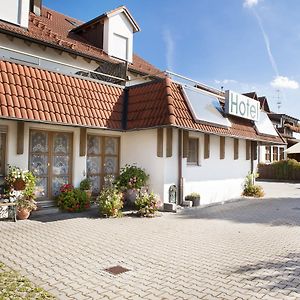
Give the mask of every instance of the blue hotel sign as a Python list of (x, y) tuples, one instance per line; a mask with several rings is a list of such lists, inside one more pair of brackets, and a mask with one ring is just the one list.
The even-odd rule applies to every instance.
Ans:
[(225, 93), (225, 112), (228, 114), (233, 115), (254, 121), (259, 121), (260, 111), (260, 102), (256, 100), (250, 98), (241, 94), (239, 94), (229, 90), (228, 89)]

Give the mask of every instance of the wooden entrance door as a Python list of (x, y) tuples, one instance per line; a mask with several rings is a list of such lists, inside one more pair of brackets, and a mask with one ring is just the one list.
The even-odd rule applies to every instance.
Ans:
[(38, 200), (49, 200), (56, 196), (59, 192), (60, 187), (64, 184), (72, 182), (72, 134), (63, 132), (52, 132), (32, 130), (30, 132), (30, 152), (29, 169), (33, 172), (37, 179)]
[(116, 177), (119, 173), (119, 144), (120, 142), (118, 137), (100, 136), (92, 135), (88, 135), (87, 140), (87, 177), (91, 180), (92, 186), (93, 194), (98, 194), (102, 188), (104, 183), (104, 179), (105, 175), (112, 175)]

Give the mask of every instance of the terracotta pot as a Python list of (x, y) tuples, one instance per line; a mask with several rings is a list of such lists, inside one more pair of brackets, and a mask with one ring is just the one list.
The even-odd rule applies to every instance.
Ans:
[(88, 198), (90, 199), (92, 195), (92, 190), (84, 190)]
[(18, 180), (17, 178), (13, 184), (13, 186), (16, 191), (20, 191), (25, 189), (26, 185), (25, 181), (22, 179), (18, 178)]
[(31, 211), (27, 209), (23, 208), (24, 209), (18, 209), (17, 212), (17, 216), (19, 220), (23, 220), (28, 219), (28, 218), (30, 215), (30, 213)]
[(137, 190), (133, 189), (128, 189), (126, 192), (125, 197), (128, 202), (132, 204), (134, 204), (139, 192)]

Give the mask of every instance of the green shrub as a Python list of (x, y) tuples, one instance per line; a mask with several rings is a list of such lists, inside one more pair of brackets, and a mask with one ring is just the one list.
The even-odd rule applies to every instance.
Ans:
[(136, 201), (135, 202), (136, 207), (138, 210), (138, 214), (141, 216), (149, 217), (154, 216), (156, 211), (158, 210), (159, 206), (160, 205), (158, 196), (153, 193), (147, 194), (149, 193), (140, 193), (137, 197)]
[(113, 188), (105, 188), (107, 189), (103, 189), (97, 199), (99, 204), (99, 211), (101, 216), (112, 217), (116, 217), (121, 216), (121, 214), (120, 210), (122, 209), (123, 205), (123, 201), (122, 199), (123, 195), (117, 189)]
[(255, 185), (251, 185), (253, 186), (250, 186), (244, 189), (243, 194), (244, 196), (253, 197), (257, 197), (259, 198), (264, 196), (264, 192), (261, 186)]
[(274, 162), (270, 164), (262, 164), (262, 163), (258, 165), (258, 169), (260, 174), (260, 178), (268, 179), (289, 180), (300, 180), (300, 163), (297, 161), (293, 159), (289, 159), (285, 160), (282, 160)]
[(188, 200), (193, 201), (200, 198), (200, 194), (195, 192), (192, 192), (192, 193), (186, 196), (185, 199)]
[(80, 183), (79, 188), (82, 190), (90, 190), (91, 188), (91, 180), (88, 178), (83, 179)]
[(66, 184), (61, 187), (59, 196), (57, 198), (57, 204), (60, 209), (70, 212), (79, 212), (84, 210), (90, 207), (90, 200), (85, 191), (82, 190), (78, 188), (74, 188), (72, 184)]
[(264, 192), (261, 186), (255, 185), (254, 182), (256, 177), (257, 179), (258, 175), (258, 174), (253, 173), (249, 173), (246, 177), (244, 186), (243, 195), (243, 196), (256, 197), (262, 197), (264, 196)]
[(117, 178), (115, 182), (115, 185), (118, 189), (123, 191), (129, 189), (136, 189), (138, 190), (145, 186), (148, 179), (149, 179), (149, 175), (147, 174), (146, 174), (145, 170), (134, 165), (125, 165), (125, 167), (121, 169), (120, 174)]

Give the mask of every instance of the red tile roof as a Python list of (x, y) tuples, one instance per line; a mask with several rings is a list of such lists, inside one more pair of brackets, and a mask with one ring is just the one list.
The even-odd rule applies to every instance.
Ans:
[[(30, 12), (28, 31), (27, 29), (10, 24), (0, 20), (0, 31), (5, 31), (6, 33), (15, 34), (23, 38), (29, 38), (34, 40), (39, 43), (45, 43), (50, 46), (54, 46), (80, 55), (87, 56), (96, 60), (102, 60), (109, 61), (113, 63), (119, 63), (119, 61), (108, 56), (103, 50), (91, 45), (85, 40), (78, 35), (70, 31), (77, 26), (70, 23), (74, 22), (78, 25), (83, 24), (83, 22), (67, 16), (53, 10), (43, 7), (41, 16), (37, 16)], [(129, 65), (129, 69), (146, 74), (151, 74), (160, 76), (161, 71), (134, 53), (133, 59), (133, 63)]]
[(123, 89), (119, 87), (84, 79), (69, 76), (9, 62), (4, 61), (0, 61), (0, 117), (65, 124), (71, 125), (117, 129), (122, 129), (122, 119)]
[[(65, 75), (36, 68), (6, 61), (0, 61), (0, 118), (13, 118), (31, 121), (65, 124), (76, 126), (81, 126), (105, 128), (117, 130), (122, 130), (122, 117), (124, 101), (124, 89), (125, 88), (79, 77)], [(134, 86), (128, 88), (128, 103), (127, 126), (128, 130), (165, 126), (173, 126), (212, 134), (236, 137), (266, 142), (283, 143), (280, 137), (265, 136), (257, 133), (250, 121), (234, 117), (229, 117), (232, 124), (231, 128), (222, 128), (212, 125), (195, 122), (182, 93), (181, 86), (167, 78), (161, 80)]]
[(269, 136), (258, 134), (250, 121), (235, 117), (229, 117), (232, 126), (228, 128), (223, 128), (202, 123), (195, 122), (182, 93), (180, 85), (173, 82), (168, 78), (158, 82), (145, 84), (137, 86), (131, 88), (129, 92), (128, 125), (128, 129), (133, 129), (168, 125), (219, 135), (223, 135), (267, 142), (271, 142), (280, 144), (285, 142), (279, 137)]

